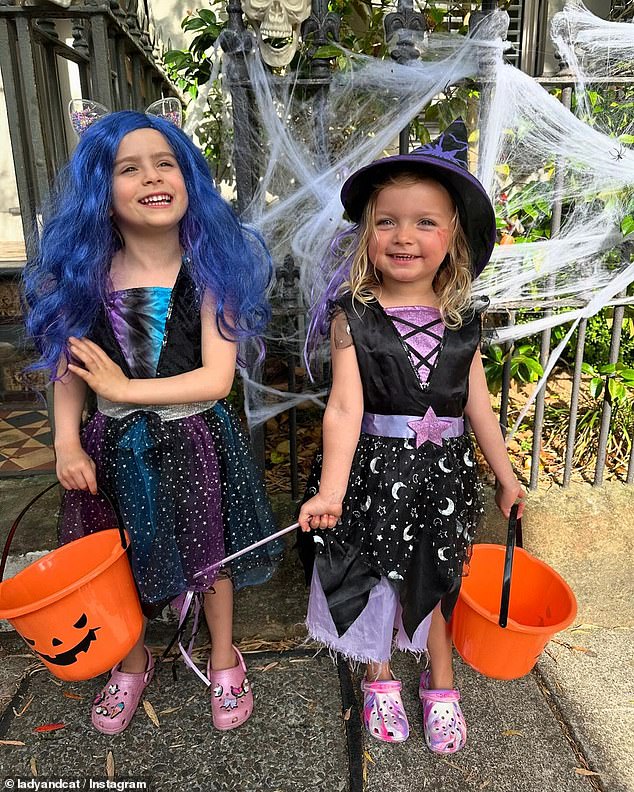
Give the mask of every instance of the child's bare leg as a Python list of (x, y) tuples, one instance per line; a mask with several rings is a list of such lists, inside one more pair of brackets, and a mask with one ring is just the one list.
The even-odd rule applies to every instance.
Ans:
[(391, 680), (393, 679), (389, 662), (377, 663), (373, 662), (366, 665), (366, 677), (368, 681), (378, 681)]
[(450, 689), (454, 688), (452, 658), (452, 643), (450, 629), (443, 616), (439, 605), (433, 610), (427, 645), (431, 663), (431, 671), (430, 688), (435, 690), (442, 689)]
[(147, 624), (147, 619), (144, 618), (141, 634), (137, 642), (127, 656), (121, 661), (120, 670), (125, 673), (142, 673), (146, 671), (147, 663), (147, 657), (144, 646), (145, 636)]
[(233, 624), (233, 584), (229, 578), (221, 578), (214, 583), (213, 591), (205, 592), (204, 597), (204, 611), (211, 638), (211, 666), (215, 671), (234, 667), (237, 662), (232, 646), (233, 636), (232, 632)]

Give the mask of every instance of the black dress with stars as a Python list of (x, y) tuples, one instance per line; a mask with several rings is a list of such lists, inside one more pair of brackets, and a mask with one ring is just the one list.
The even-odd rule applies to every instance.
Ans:
[[(365, 609), (371, 589), (385, 577), (397, 591), (402, 608), (402, 623), (410, 640), (417, 628), (440, 601), (445, 619), (449, 618), (458, 596), (464, 564), (467, 560), (482, 508), (472, 442), (468, 434), (439, 438), (429, 430), (420, 446), (415, 438), (361, 431), (352, 464), (340, 522), (334, 529), (304, 534), (299, 548), (306, 566), (312, 571), (312, 553), (307, 545), (311, 536), (316, 571), (338, 634), (342, 636)], [(470, 365), (479, 345), (481, 333), (480, 314), (487, 304), (476, 305), (458, 330), (444, 328), (425, 382), (421, 381), (409, 347), (395, 327), (394, 322), (377, 301), (364, 305), (347, 295), (339, 300), (356, 353), (363, 389), (365, 419), (369, 417), (397, 425), (400, 417), (424, 426), (431, 414), (439, 426), (460, 423), (467, 400)], [(307, 486), (306, 499), (318, 491), (322, 455), (317, 456)]]

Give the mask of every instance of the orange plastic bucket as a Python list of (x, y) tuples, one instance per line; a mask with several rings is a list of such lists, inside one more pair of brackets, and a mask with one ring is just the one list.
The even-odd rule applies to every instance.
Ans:
[[(113, 667), (127, 655), (140, 636), (143, 620), (140, 604), (127, 555), (129, 537), (120, 527), (100, 531), (73, 541), (49, 553), (0, 585), (0, 618), (8, 620), (35, 654), (55, 676), (65, 680), (84, 680), (97, 676)], [(1, 579), (10, 544), (18, 524), (28, 508), (51, 487), (47, 487), (27, 506), (14, 523), (6, 543), (0, 570)]]
[(505, 571), (510, 585), (510, 570), (505, 570), (505, 556), (509, 557), (509, 548), (500, 545), (478, 544), (474, 546), (469, 575), (463, 578), (460, 594), (452, 618), (452, 635), (455, 647), (464, 661), (480, 673), (496, 679), (516, 679), (530, 672), (551, 637), (571, 624), (576, 616), (577, 605), (574, 593), (562, 577), (548, 565), (520, 548), (510, 548), (512, 568), (512, 584), (507, 598), (508, 610), (505, 627), (500, 626), (500, 612), (506, 609), (502, 600)]

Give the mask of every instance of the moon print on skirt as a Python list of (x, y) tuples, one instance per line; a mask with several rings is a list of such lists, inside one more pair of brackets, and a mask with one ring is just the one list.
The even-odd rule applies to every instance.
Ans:
[[(411, 449), (411, 440), (362, 434), (354, 456), (340, 522), (331, 530), (320, 532), (326, 545), (314, 544), (316, 553), (328, 552), (329, 538), (353, 546), (368, 565), (398, 586), (406, 579), (408, 567), (416, 546), (424, 537), (435, 565), (442, 568), (442, 578), (454, 578), (462, 575), (463, 563), (470, 555), (470, 542), (475, 533), (481, 512), (480, 489), (471, 441), (468, 436), (445, 439), (441, 447), (428, 442), (417, 449)], [(319, 485), (321, 459), (318, 455), (308, 483), (308, 492)]]

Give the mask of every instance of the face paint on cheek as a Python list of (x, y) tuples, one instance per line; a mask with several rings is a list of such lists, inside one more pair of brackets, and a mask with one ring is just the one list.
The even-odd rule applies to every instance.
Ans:
[(451, 237), (451, 233), (449, 228), (435, 228), (434, 232), (438, 245), (443, 247), (448, 250)]

